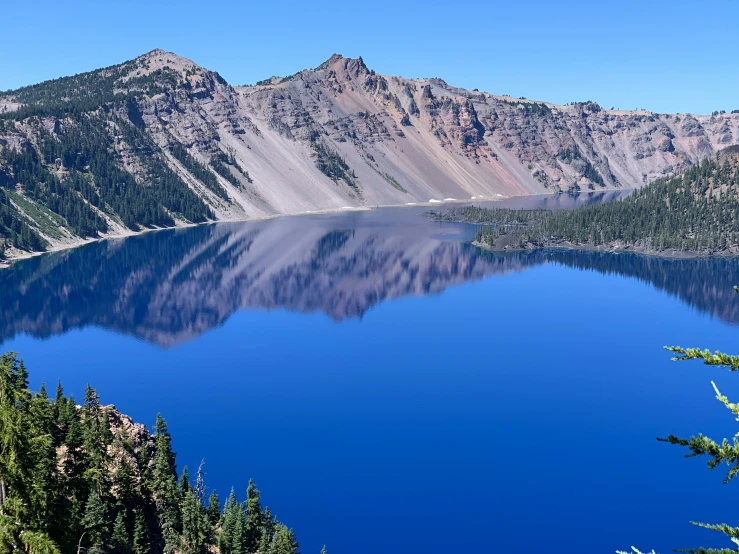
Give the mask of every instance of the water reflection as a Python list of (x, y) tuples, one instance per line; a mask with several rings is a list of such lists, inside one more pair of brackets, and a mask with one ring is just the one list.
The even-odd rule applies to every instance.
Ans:
[(489, 254), (464, 243), (473, 231), (468, 225), (436, 224), (420, 218), (397, 220), (350, 214), (343, 217), (286, 218), (253, 224), (215, 225), (149, 234), (124, 240), (103, 242), (26, 261), (0, 273), (0, 342), (24, 332), (39, 338), (94, 325), (139, 337), (165, 348), (189, 340), (224, 322), (237, 309), (284, 309), (303, 312), (322, 312), (337, 320), (360, 317), (380, 302), (409, 295), (436, 294), (449, 286), (547, 263), (558, 263), (574, 268), (638, 278), (681, 299), (698, 310), (732, 323), (739, 323), (739, 304), (729, 301), (734, 294), (732, 285), (739, 282), (739, 261), (732, 259), (670, 260), (633, 255), (564, 251), (542, 251), (530, 253)]

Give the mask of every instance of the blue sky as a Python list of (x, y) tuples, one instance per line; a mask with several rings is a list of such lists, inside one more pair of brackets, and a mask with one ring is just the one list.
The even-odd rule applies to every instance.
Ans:
[(251, 83), (274, 74), (284, 75), (319, 64), (335, 52), (351, 57), (362, 56), (367, 64), (380, 73), (413, 77), (440, 76), (453, 85), (561, 103), (592, 99), (605, 107), (642, 108), (663, 112), (708, 112), (718, 109), (739, 109), (739, 1), (565, 1), (561, 2), (513, 1), (352, 1), (268, 2), (204, 0), (110, 2), (31, 0), (5, 4), (0, 57), (0, 91), (121, 62), (158, 47), (175, 52), (221, 74), (232, 84)]

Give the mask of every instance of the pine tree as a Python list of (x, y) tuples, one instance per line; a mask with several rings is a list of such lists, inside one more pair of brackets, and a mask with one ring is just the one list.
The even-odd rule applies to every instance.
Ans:
[(120, 510), (115, 521), (111, 538), (111, 542), (112, 552), (115, 554), (131, 554), (131, 543), (129, 534), (126, 525), (126, 515), (124, 510)]
[(102, 445), (105, 446), (111, 445), (114, 439), (111, 429), (110, 418), (110, 414), (107, 406), (104, 410), (101, 425), (101, 437)]
[(284, 524), (277, 524), (275, 532), (269, 548), (269, 554), (299, 554), (299, 546), (292, 530), (287, 528)]
[(47, 435), (53, 439), (55, 434), (55, 416), (54, 407), (47, 395), (45, 384), (42, 382), (39, 392), (32, 398), (31, 405), (31, 419), (34, 426), (34, 433), (41, 435)]
[(246, 543), (245, 504), (237, 504), (237, 508), (234, 510), (236, 518), (233, 535), (231, 539), (231, 544), (230, 546), (232, 554), (250, 554), (252, 551), (247, 550)]
[(259, 547), (263, 525), (263, 515), (260, 500), (261, 496), (252, 479), (250, 479), (247, 490), (247, 496), (245, 514), (245, 543), (246, 551), (250, 553), (255, 552)]
[(106, 520), (105, 507), (97, 492), (93, 490), (88, 498), (85, 509), (82, 524), (87, 533), (91, 546), (88, 552), (93, 549), (103, 551), (107, 537), (107, 524)]
[(30, 468), (28, 436), (26, 434), (28, 425), (27, 406), (24, 401), (26, 396), (23, 390), (23, 380), (27, 380), (24, 368), (13, 352), (0, 357), (0, 446), (0, 514), (2, 518), (0, 525), (2, 532), (0, 543), (15, 548), (20, 542), (19, 536), (22, 530), (22, 520), (29, 515), (26, 501)]
[(184, 497), (185, 494), (191, 490), (191, 486), (189, 478), (189, 472), (187, 466), (185, 466), (180, 477), (179, 484), (179, 488), (180, 494)]
[(57, 385), (55, 398), (53, 404), (53, 418), (56, 424), (54, 429), (55, 443), (60, 444), (66, 432), (66, 429), (61, 419), (61, 415), (65, 410), (66, 399), (61, 382), (59, 381)]
[(214, 489), (210, 495), (208, 501), (207, 513), (210, 521), (213, 526), (217, 525), (221, 518), (221, 510), (219, 498), (217, 493)]
[(238, 542), (237, 534), (240, 520), (242, 520), (242, 511), (240, 506), (236, 499), (235, 492), (233, 487), (225, 503), (222, 519), (222, 527), (218, 542), (218, 546), (220, 554), (233, 554), (233, 548), (234, 542)]
[(180, 518), (179, 501), (180, 497), (176, 480), (175, 455), (171, 447), (171, 438), (164, 420), (158, 413), (155, 428), (155, 442), (154, 461), (151, 480), (151, 487), (155, 497), (156, 509), (163, 540), (162, 549), (165, 554), (172, 554), (179, 547)]
[(182, 554), (199, 554), (204, 552), (207, 544), (210, 542), (212, 534), (212, 528), (206, 514), (205, 510), (198, 500), (193, 490), (188, 490), (184, 495), (182, 505), (182, 531), (181, 550)]
[(150, 536), (143, 513), (139, 510), (136, 514), (134, 527), (133, 548), (133, 554), (150, 554), (151, 548)]
[(105, 476), (105, 467), (107, 455), (106, 445), (103, 441), (104, 437), (102, 422), (102, 410), (97, 392), (88, 384), (85, 389), (85, 394), (82, 411), (82, 427), (87, 464), (85, 477), (93, 488), (97, 491), (98, 496), (103, 497), (106, 489)]

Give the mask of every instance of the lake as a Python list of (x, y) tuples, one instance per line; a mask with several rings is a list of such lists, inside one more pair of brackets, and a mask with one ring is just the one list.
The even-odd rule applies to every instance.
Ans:
[[(661, 346), (673, 344), (738, 352), (739, 296), (730, 288), (739, 282), (739, 260), (668, 260), (635, 255), (560, 251), (490, 254), (468, 245), (474, 226), (427, 221), (420, 207), (282, 218), (252, 223), (207, 225), (103, 242), (23, 261), (0, 273), (0, 338), (2, 349), (19, 351), (30, 369), (32, 387), (61, 381), (79, 399), (87, 381), (97, 388), (103, 400), (151, 427), (159, 410), (170, 425), (180, 470), (186, 464), (192, 473), (203, 458), (208, 482), (224, 500), (233, 485), (242, 499), (249, 477), (255, 478), (265, 504), (295, 530), (304, 554), (317, 554), (325, 543), (330, 553), (566, 552), (572, 554), (610, 553), (633, 545), (662, 552), (701, 545), (725, 546), (722, 536), (690, 526), (689, 520), (723, 523), (731, 513), (731, 485), (723, 485), (724, 469), (709, 473), (702, 459), (684, 459), (681, 449), (655, 441), (658, 436), (705, 433), (717, 439), (734, 434), (733, 417), (715, 400), (711, 379), (735, 402), (739, 396), (739, 376), (692, 362), (675, 363)], [(526, 207), (569, 208), (607, 196), (526, 198)]]

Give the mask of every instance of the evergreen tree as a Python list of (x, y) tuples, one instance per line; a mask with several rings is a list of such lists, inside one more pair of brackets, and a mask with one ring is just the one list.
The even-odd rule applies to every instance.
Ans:
[(111, 542), (112, 552), (115, 554), (131, 554), (131, 540), (126, 525), (126, 519), (125, 510), (120, 510), (115, 521), (111, 538)]
[(261, 536), (263, 525), (263, 515), (260, 500), (261, 496), (252, 479), (250, 479), (247, 490), (247, 497), (245, 511), (245, 536), (244, 536), (246, 551), (251, 553), (256, 551), (260, 543)]
[(220, 521), (221, 517), (221, 510), (219, 498), (217, 493), (214, 489), (210, 495), (208, 501), (207, 513), (210, 521), (213, 526), (217, 525)]
[(179, 489), (180, 493), (183, 497), (187, 492), (191, 491), (191, 486), (189, 478), (189, 472), (187, 466), (185, 466), (180, 477), (179, 484)]
[(299, 554), (299, 546), (292, 530), (287, 528), (284, 524), (279, 523), (276, 527), (275, 532), (269, 547), (268, 554)]
[(220, 554), (235, 554), (233, 547), (234, 543), (238, 543), (241, 539), (237, 535), (241, 532), (239, 528), (239, 522), (243, 520), (243, 515), (241, 507), (237, 501), (233, 487), (225, 503), (222, 519), (222, 527), (218, 542), (218, 546)]
[(106, 407), (103, 412), (103, 416), (101, 424), (101, 437), (102, 445), (106, 447), (112, 444), (114, 438), (111, 429), (110, 418), (110, 414), (108, 408)]
[(190, 489), (184, 493), (182, 505), (182, 531), (181, 550), (182, 554), (199, 554), (205, 552), (207, 544), (211, 541), (212, 529), (205, 510), (196, 497), (194, 491)]
[(180, 518), (179, 502), (180, 496), (178, 489), (176, 478), (175, 455), (171, 447), (171, 438), (164, 420), (158, 413), (155, 426), (155, 438), (154, 461), (151, 480), (151, 487), (155, 497), (157, 515), (162, 536), (162, 548), (165, 554), (172, 554), (179, 546)]
[(90, 495), (86, 504), (84, 515), (82, 520), (82, 524), (87, 533), (91, 546), (89, 550), (104, 551), (108, 533), (105, 509), (105, 507), (97, 492), (93, 490)]
[(106, 489), (105, 476), (105, 467), (107, 456), (107, 451), (104, 439), (102, 416), (102, 410), (97, 392), (88, 384), (85, 389), (85, 393), (82, 411), (82, 428), (84, 445), (87, 461), (85, 477), (93, 488), (97, 491), (98, 496), (102, 498)]
[(133, 554), (149, 554), (151, 550), (151, 543), (148, 528), (143, 513), (139, 510), (136, 514), (135, 519), (133, 543)]

